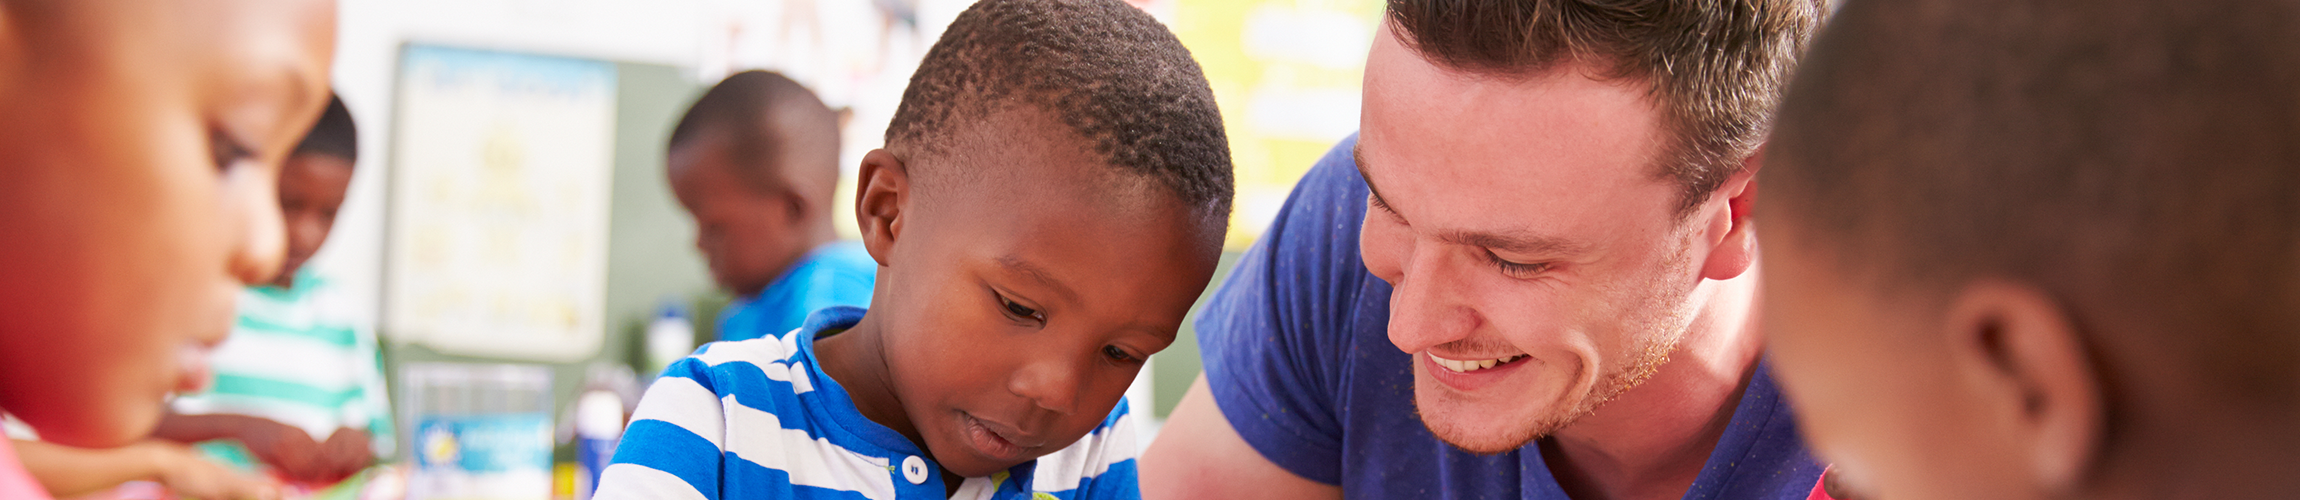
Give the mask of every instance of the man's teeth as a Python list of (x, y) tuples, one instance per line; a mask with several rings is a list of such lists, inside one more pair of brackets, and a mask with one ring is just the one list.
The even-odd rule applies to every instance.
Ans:
[(1456, 372), (1468, 372), (1486, 369), (1525, 357), (1523, 354), (1494, 359), (1472, 360), (1457, 360), (1445, 358), (1433, 354), (1428, 356), (1439, 365)]

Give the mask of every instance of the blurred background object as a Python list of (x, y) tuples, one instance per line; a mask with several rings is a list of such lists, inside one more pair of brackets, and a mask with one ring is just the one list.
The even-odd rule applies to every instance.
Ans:
[(412, 459), (406, 486), (408, 500), (449, 499), (534, 499), (552, 496), (553, 451), (551, 372), (539, 366), (509, 364), (419, 363), (401, 367), (401, 403), (411, 445), (406, 448)]

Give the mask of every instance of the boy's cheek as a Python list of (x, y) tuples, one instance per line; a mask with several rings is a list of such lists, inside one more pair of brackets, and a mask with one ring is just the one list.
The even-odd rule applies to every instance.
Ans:
[(29, 369), (12, 374), (10, 379), (29, 380), (10, 389), (19, 392), (10, 405), (47, 440), (73, 446), (94, 447), (118, 446), (144, 436), (157, 422), (165, 397), (176, 379), (167, 375), (174, 363), (156, 361), (150, 353), (149, 339), (124, 338), (140, 332), (124, 332), (130, 335), (103, 335), (80, 333), (76, 342), (49, 342), (46, 348), (36, 348), (23, 353), (20, 366)]

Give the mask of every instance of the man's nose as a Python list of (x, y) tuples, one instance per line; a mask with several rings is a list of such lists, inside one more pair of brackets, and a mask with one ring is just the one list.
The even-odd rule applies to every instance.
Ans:
[(1418, 353), (1431, 347), (1467, 338), (1482, 321), (1465, 299), (1467, 260), (1432, 245), (1418, 245), (1417, 250), (1407, 253), (1400, 263), (1398, 279), (1392, 279), (1393, 291), (1390, 301), (1389, 338), (1401, 350), (1408, 353)]

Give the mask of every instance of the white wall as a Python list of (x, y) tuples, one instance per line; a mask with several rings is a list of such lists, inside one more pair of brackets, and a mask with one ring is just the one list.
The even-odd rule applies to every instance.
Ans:
[[(847, 129), (846, 165), (880, 143), (879, 137), (922, 50), (970, 0), (924, 0), (917, 13), (922, 33), (895, 32), (878, 42), (884, 26), (870, 0), (340, 0), (338, 41), (334, 83), (359, 122), (362, 157), (346, 203), (329, 242), (310, 264), (342, 285), (354, 303), (368, 304), (360, 321), (372, 332), (379, 314), (384, 240), (384, 206), (398, 48), (409, 42), (512, 51), (692, 68), (698, 81), (709, 81), (737, 70), (762, 67), (782, 71), (815, 88), (831, 105), (853, 107), (856, 117)], [(786, 22), (785, 11), (814, 13), (816, 24)]]

